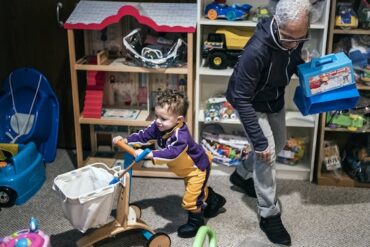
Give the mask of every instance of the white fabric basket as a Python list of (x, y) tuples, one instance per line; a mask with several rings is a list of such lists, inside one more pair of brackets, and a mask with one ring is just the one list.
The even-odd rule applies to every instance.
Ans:
[(57, 176), (54, 180), (53, 189), (58, 193), (62, 200), (62, 206), (65, 218), (69, 220), (73, 227), (84, 233), (87, 229), (94, 227), (98, 227), (112, 221), (114, 218), (110, 216), (111, 211), (115, 205), (115, 192), (117, 191), (119, 182), (113, 185), (109, 185), (110, 182), (114, 177), (115, 170), (107, 167), (104, 163), (95, 163)]

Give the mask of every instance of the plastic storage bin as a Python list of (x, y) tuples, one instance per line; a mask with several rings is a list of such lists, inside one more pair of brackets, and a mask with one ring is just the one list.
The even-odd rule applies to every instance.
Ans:
[(334, 54), (330, 54), (319, 58), (314, 58), (311, 62), (299, 65), (298, 68), (298, 75), (304, 96), (308, 97), (321, 94), (332, 90), (350, 85), (355, 83), (353, 69), (351, 60), (342, 52)]
[(70, 222), (74, 228), (84, 232), (90, 228), (104, 225), (114, 220), (114, 218), (110, 215), (113, 208), (116, 204), (115, 197), (118, 183), (109, 186), (110, 181), (114, 178), (115, 170), (107, 167), (104, 163), (96, 163), (59, 175), (54, 180), (53, 189), (57, 191), (62, 200), (62, 207), (64, 215)]
[(345, 87), (339, 88), (335, 90), (330, 91), (321, 94), (308, 97), (304, 95), (304, 91), (299, 85), (296, 89), (294, 97), (294, 101), (301, 113), (305, 115), (320, 113), (335, 110), (341, 110), (353, 108), (356, 104), (359, 98), (359, 93), (354, 83)]

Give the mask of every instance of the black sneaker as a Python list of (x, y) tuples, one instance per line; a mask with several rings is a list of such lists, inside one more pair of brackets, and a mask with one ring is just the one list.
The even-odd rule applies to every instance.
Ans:
[(226, 200), (224, 197), (217, 193), (213, 191), (214, 190), (210, 187), (208, 187), (208, 197), (206, 201), (207, 205), (204, 211), (204, 217), (209, 218), (210, 218), (214, 217), (218, 215), (220, 209), (225, 205), (226, 201)]
[(281, 216), (279, 213), (278, 215), (272, 216), (265, 218), (261, 217), (260, 222), (260, 228), (263, 230), (270, 241), (277, 244), (289, 246), (291, 245), (291, 238), (289, 234), (285, 228), (281, 220)]
[(230, 177), (230, 182), (234, 185), (244, 190), (245, 193), (249, 196), (255, 198), (257, 197), (255, 191), (253, 178), (250, 178), (246, 180), (241, 177), (235, 170)]

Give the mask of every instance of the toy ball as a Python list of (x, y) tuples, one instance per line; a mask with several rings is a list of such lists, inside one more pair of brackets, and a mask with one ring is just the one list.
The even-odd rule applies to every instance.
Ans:
[(32, 242), (31, 243), (30, 239), (26, 238), (21, 238), (17, 240), (15, 246), (16, 247), (26, 247), (31, 246)]

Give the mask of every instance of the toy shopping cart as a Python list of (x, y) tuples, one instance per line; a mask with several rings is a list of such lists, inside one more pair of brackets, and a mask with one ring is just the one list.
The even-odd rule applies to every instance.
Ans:
[[(102, 240), (116, 235), (129, 230), (141, 230), (144, 236), (149, 241), (145, 246), (154, 247), (168, 247), (172, 244), (168, 235), (164, 233), (157, 233), (143, 221), (140, 219), (141, 215), (141, 209), (136, 205), (129, 205), (130, 182), (131, 176), (129, 171), (133, 165), (141, 161), (147, 154), (151, 150), (146, 150), (134, 160), (135, 150), (120, 140), (116, 145), (128, 153), (124, 154), (125, 165), (126, 169), (119, 171), (109, 168), (105, 164), (97, 163), (57, 176), (54, 181), (53, 189), (58, 192), (62, 200), (62, 207), (65, 216), (75, 228), (83, 232), (92, 227), (99, 227), (76, 242), (79, 247), (91, 246)], [(115, 219), (110, 216), (112, 210), (115, 204), (115, 197), (117, 202), (117, 213)]]

